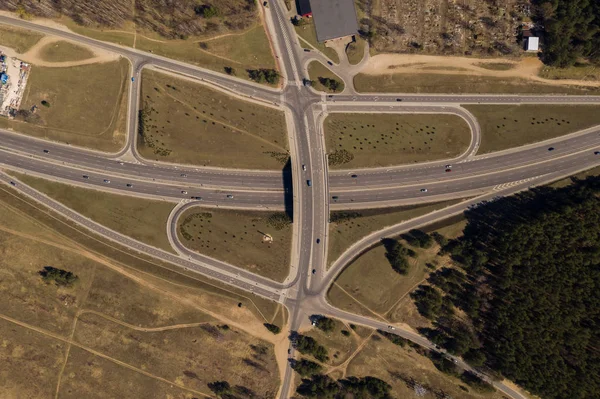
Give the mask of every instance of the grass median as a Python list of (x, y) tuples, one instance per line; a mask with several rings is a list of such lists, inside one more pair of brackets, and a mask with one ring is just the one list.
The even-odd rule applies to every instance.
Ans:
[[(127, 111), (127, 77), (129, 73), (129, 62), (124, 59), (114, 62), (59, 68), (32, 66), (20, 110), (14, 120), (0, 118), (0, 127), (13, 129), (24, 134), (102, 151), (115, 152), (124, 146), (126, 139), (126, 122), (124, 117)], [(35, 112), (31, 111), (35, 105)]]
[(10, 172), (16, 177), (26, 184), (40, 191), (66, 206), (104, 226), (135, 239), (164, 250), (173, 252), (166, 235), (166, 221), (175, 204), (170, 202), (137, 198), (135, 197), (108, 193), (97, 190), (82, 188), (26, 175)]
[(557, 137), (593, 126), (600, 125), (600, 113), (596, 105), (566, 105), (545, 104), (541, 105), (464, 105), (477, 119), (481, 127), (482, 135), (479, 151), (480, 154), (512, 148)]
[(87, 48), (65, 41), (59, 41), (57, 42), (49, 43), (41, 49), (39, 55), (42, 60), (49, 62), (55, 62), (78, 61), (88, 59), (94, 57), (94, 53)]
[(348, 44), (345, 51), (349, 62), (351, 65), (355, 65), (361, 62), (364, 57), (364, 50), (367, 43), (366, 41), (358, 36), (356, 36), (354, 41)]
[(230, 210), (217, 210), (195, 207), (186, 211), (180, 216), (178, 230), (179, 239), (188, 248), (203, 254), (223, 261), (277, 281), (282, 281), (288, 276), (291, 253), (292, 227), (291, 219), (282, 212), (253, 212)]
[(339, 93), (343, 91), (345, 87), (344, 82), (333, 72), (319, 61), (312, 61), (308, 66), (309, 79), (313, 82), (313, 88), (319, 91), (330, 93)]
[(380, 113), (376, 114), (332, 113), (327, 116), (323, 124), (329, 164), (333, 169), (380, 167), (452, 158), (459, 155), (467, 149), (471, 140), (471, 132), (466, 122), (458, 116), (445, 114), (400, 114)]
[(559, 85), (547, 85), (524, 79), (514, 78), (501, 78), (485, 76), (424, 73), (425, 74), (397, 73), (393, 74), (378, 75), (358, 74), (354, 77), (354, 87), (359, 92), (426, 93), (442, 93), (503, 94), (563, 94), (596, 95), (600, 92), (600, 88)]
[(258, 104), (241, 100), (197, 83), (154, 71), (143, 71), (142, 83), (139, 147), (139, 152), (146, 158), (169, 162), (233, 168), (282, 169), (289, 157), (286, 124), (283, 112)]

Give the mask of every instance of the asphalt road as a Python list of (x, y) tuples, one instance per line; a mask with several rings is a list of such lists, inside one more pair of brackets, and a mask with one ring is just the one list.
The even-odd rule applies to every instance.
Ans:
[[(266, 11), (268, 27), (285, 80), (284, 90), (277, 90), (155, 55), (21, 20), (0, 16), (1, 22), (34, 30), (117, 53), (131, 60), (133, 68), (130, 92), (127, 146), (117, 154), (102, 154), (1, 132), (0, 161), (8, 166), (99, 189), (145, 197), (149, 196), (178, 201), (193, 196), (201, 196), (204, 205), (256, 208), (282, 208), (285, 201), (283, 187), (291, 198), (294, 211), (294, 251), (291, 273), (284, 285), (208, 257), (191, 253), (178, 244), (174, 232), (178, 213), (188, 205), (181, 204), (171, 216), (168, 231), (178, 255), (151, 247), (103, 227), (3, 174), (0, 179), (8, 185), (13, 180), (16, 189), (94, 232), (129, 248), (265, 297), (285, 303), (290, 311), (291, 330), (296, 330), (303, 322), (306, 314), (322, 312), (347, 320), (377, 328), (386, 328), (380, 322), (334, 309), (323, 298), (335, 273), (325, 271), (325, 260), (329, 209), (384, 206), (407, 201), (424, 202), (489, 192), (493, 195), (510, 192), (554, 175), (600, 164), (600, 158), (592, 153), (600, 143), (597, 131), (557, 141), (554, 152), (542, 147), (548, 143), (490, 156), (472, 157), (479, 143), (478, 125), (467, 115), (474, 133), (471, 145), (463, 155), (455, 160), (451, 173), (442, 172), (443, 162), (412, 166), (367, 170), (328, 172), (323, 137), (314, 113), (314, 106), (336, 113), (343, 110), (387, 112), (418, 107), (422, 111), (448, 108), (463, 103), (501, 104), (514, 103), (600, 103), (600, 97), (586, 96), (407, 95), (401, 94), (376, 94), (321, 96), (302, 86), (303, 72), (300, 68), (306, 57), (300, 46), (281, 2), (272, 2)], [(291, 119), (292, 190), (284, 186), (285, 176), (279, 172), (240, 171), (153, 164), (140, 158), (135, 149), (140, 71), (146, 66), (162, 69), (191, 77), (233, 93), (286, 108)], [(282, 385), (281, 398), (287, 398), (293, 374), (288, 366)], [(392, 330), (423, 346), (431, 348), (431, 343), (416, 334)], [(466, 202), (455, 208), (443, 210), (434, 217), (443, 217), (459, 210)], [(499, 386), (500, 390), (515, 398), (522, 396), (506, 387)], [(344, 268), (344, 259), (335, 270)], [(338, 197), (330, 204), (332, 196)]]

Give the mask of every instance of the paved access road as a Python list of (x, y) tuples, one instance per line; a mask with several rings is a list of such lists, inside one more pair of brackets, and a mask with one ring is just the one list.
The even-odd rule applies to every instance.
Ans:
[[(494, 195), (510, 192), (544, 180), (550, 172), (553, 177), (600, 163), (591, 150), (599, 142), (596, 130), (558, 141), (550, 155), (545, 144), (489, 156), (473, 157), (480, 141), (479, 129), (475, 120), (457, 106), (463, 103), (505, 104), (510, 103), (600, 103), (600, 97), (576, 96), (417, 95), (377, 94), (327, 96), (316, 93), (302, 85), (307, 57), (300, 47), (282, 2), (275, 1), (265, 10), (267, 27), (284, 77), (284, 89), (277, 90), (148, 53), (21, 20), (0, 16), (0, 22), (22, 27), (114, 52), (128, 58), (132, 64), (128, 125), (128, 144), (120, 153), (107, 155), (1, 132), (0, 160), (10, 167), (108, 191), (165, 198), (175, 201), (190, 200), (192, 196), (202, 196), (199, 205), (280, 208), (286, 203), (294, 208), (294, 237), (291, 272), (285, 283), (278, 283), (205, 256), (190, 253), (177, 242), (175, 230), (177, 217), (188, 205), (183, 202), (172, 212), (167, 229), (177, 255), (138, 242), (97, 224), (13, 179), (16, 189), (96, 233), (132, 249), (285, 304), (290, 312), (290, 329), (297, 330), (311, 313), (323, 313), (376, 328), (386, 328), (380, 322), (334, 309), (324, 300), (326, 291), (337, 271), (342, 269), (352, 254), (341, 260), (330, 273), (325, 269), (329, 209), (371, 206), (387, 206), (401, 202), (423, 202), (490, 192)], [(231, 93), (278, 106), (287, 111), (288, 123), (292, 128), (290, 150), (292, 160), (291, 179), (284, 173), (228, 170), (157, 164), (141, 159), (135, 150), (140, 73), (145, 66), (188, 76)], [(435, 111), (436, 106), (442, 111), (462, 113), (473, 130), (473, 140), (468, 150), (455, 160), (451, 176), (442, 171), (443, 162), (382, 169), (328, 172), (319, 113), (349, 110), (356, 112)], [(412, 332), (390, 330), (430, 349), (431, 343)], [(280, 398), (288, 398), (293, 372), (288, 366), (282, 385)], [(441, 218), (461, 210), (460, 206), (440, 211), (429, 218)], [(523, 397), (506, 386), (497, 385), (498, 389), (515, 399)], [(0, 180), (9, 185), (12, 178), (0, 174)]]

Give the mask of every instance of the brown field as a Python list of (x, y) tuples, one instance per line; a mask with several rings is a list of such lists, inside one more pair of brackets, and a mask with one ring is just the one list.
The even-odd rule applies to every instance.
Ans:
[[(238, 210), (210, 210), (199, 207), (195, 207), (186, 211), (179, 220), (178, 236), (182, 243), (188, 248), (203, 254), (262, 275), (281, 282), (288, 276), (291, 252), (292, 228), (291, 220), (287, 220), (281, 225), (274, 226), (268, 219), (274, 215), (283, 216), (283, 213), (236, 211)], [(268, 234), (273, 238), (272, 242), (263, 241), (264, 234)]]
[(143, 71), (141, 105), (145, 113), (143, 120), (143, 136), (139, 136), (138, 147), (141, 155), (147, 158), (170, 162), (234, 168), (281, 169), (289, 157), (285, 119), (283, 112), (233, 97), (200, 84), (153, 71)]
[(16, 52), (22, 54), (35, 45), (43, 36), (43, 35), (36, 32), (0, 24), (0, 45), (11, 48)]
[[(164, 395), (189, 399), (209, 394), (206, 381), (226, 379), (233, 385), (242, 385), (262, 395), (271, 396), (277, 388), (278, 377), (271, 343), (255, 338), (264, 334), (263, 321), (282, 322), (279, 306), (269, 307), (258, 301), (256, 317), (249, 308), (254, 305), (235, 292), (209, 285), (198, 278), (175, 273), (164, 266), (152, 263), (115, 245), (107, 245), (89, 233), (84, 234), (69, 223), (5, 189), (0, 188), (0, 249), (2, 253), (0, 280), (0, 329), (3, 339), (0, 351), (2, 362), (0, 385), (3, 393), (14, 392), (20, 397), (49, 397), (58, 389), (59, 397), (114, 397), (125, 390), (147, 396)], [(47, 265), (73, 272), (79, 278), (70, 288), (44, 282), (38, 272)], [(253, 379), (248, 376), (264, 374), (265, 378)], [(189, 352), (195, 354), (193, 363), (188, 361)]]
[(482, 137), (478, 153), (482, 154), (520, 146), (557, 137), (593, 126), (600, 125), (600, 114), (597, 106), (589, 105), (565, 105), (545, 104), (543, 105), (464, 105), (477, 119), (481, 127)]
[[(471, 132), (466, 122), (458, 116), (443, 114), (403, 114), (381, 113), (377, 114), (341, 113), (330, 113), (324, 121), (323, 126), (330, 167), (336, 168), (351, 168), (380, 167), (452, 158), (459, 155), (468, 148), (471, 138)], [(349, 153), (352, 158), (336, 156), (336, 151)]]
[[(24, 134), (101, 151), (114, 152), (122, 148), (126, 140), (125, 121), (123, 117), (127, 110), (126, 104), (127, 96), (126, 90), (129, 71), (129, 62), (122, 58), (120, 61), (63, 68), (39, 67), (33, 65), (21, 106), (23, 112), (14, 120), (0, 118), (0, 127), (13, 129)], [(34, 105), (38, 110), (34, 113), (29, 112)], [(41, 104), (42, 100), (48, 102), (48, 107)]]
[(65, 41), (59, 41), (57, 42), (49, 43), (41, 49), (39, 55), (44, 61), (53, 62), (78, 61), (94, 57), (94, 53), (87, 48)]

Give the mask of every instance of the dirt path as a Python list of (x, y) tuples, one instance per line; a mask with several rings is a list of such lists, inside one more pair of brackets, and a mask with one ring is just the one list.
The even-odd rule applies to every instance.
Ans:
[(69, 42), (88, 49), (94, 53), (94, 57), (77, 61), (51, 62), (45, 61), (40, 54), (42, 49), (47, 46), (60, 41), (67, 41), (67, 40), (53, 36), (45, 36), (26, 52), (22, 54), (15, 52), (12, 48), (0, 46), (0, 49), (10, 57), (15, 57), (29, 63), (37, 65), (35, 66), (54, 67), (69, 67), (99, 63), (104, 63), (114, 61), (119, 59), (119, 55), (95, 48), (82, 46), (81, 44), (74, 42)]
[[(451, 56), (443, 56), (400, 54), (380, 54), (370, 58), (360, 72), (371, 75), (378, 75), (395, 73), (420, 74), (469, 75), (485, 76), (505, 78), (519, 78), (538, 82), (549, 85), (572, 85), (594, 87), (600, 87), (600, 82), (595, 82), (571, 79), (556, 80), (541, 78), (538, 74), (543, 64), (537, 57), (526, 57), (516, 61), (500, 58), (474, 58)], [(513, 68), (506, 70), (494, 70), (483, 68), (477, 64), (489, 64), (490, 63), (512, 64)]]

